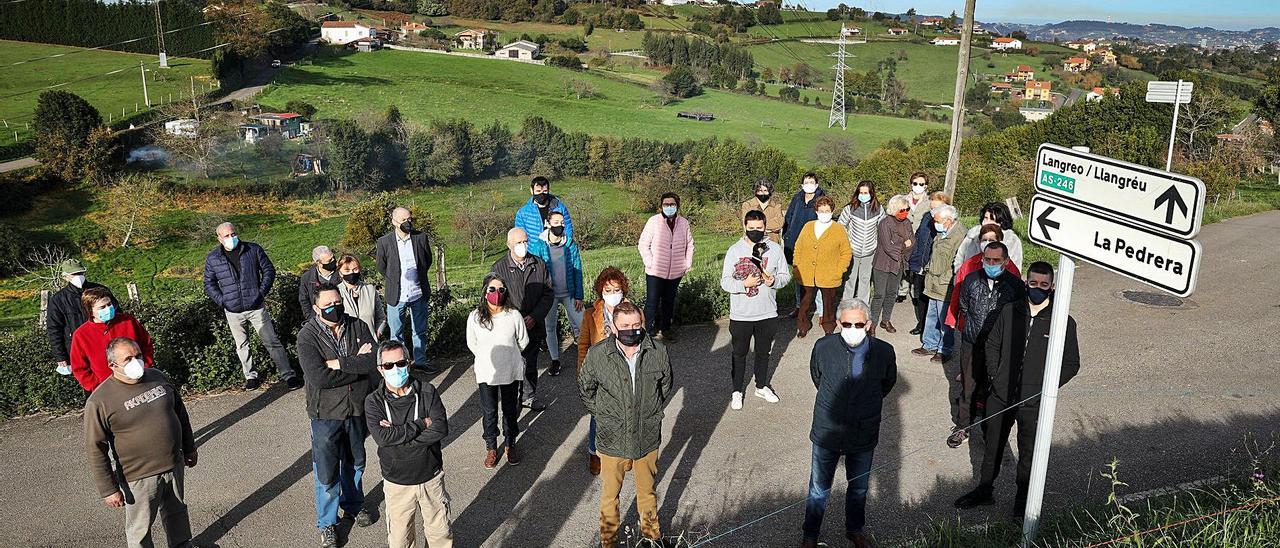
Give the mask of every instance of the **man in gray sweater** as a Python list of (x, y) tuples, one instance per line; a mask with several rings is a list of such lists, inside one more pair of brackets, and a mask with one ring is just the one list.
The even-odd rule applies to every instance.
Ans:
[(755, 345), (754, 375), (756, 388), (755, 395), (773, 404), (780, 401), (770, 385), (770, 355), (777, 329), (776, 291), (790, 281), (791, 275), (782, 246), (765, 237), (767, 229), (765, 214), (758, 210), (750, 210), (744, 214), (744, 236), (727, 249), (722, 268), (721, 286), (730, 296), (730, 329), (732, 350), (732, 384), (731, 409), (741, 410), (746, 383), (746, 358), (753, 337)]
[[(156, 368), (144, 368), (141, 350), (135, 341), (122, 337), (111, 340), (107, 347), (107, 360), (112, 373), (89, 397), (84, 410), (84, 428), (90, 470), (105, 506), (125, 509), (126, 542), (130, 548), (153, 546), (151, 526), (159, 515), (170, 547), (187, 546), (191, 535), (183, 478), (184, 467), (194, 467), (198, 461), (192, 430), (182, 399), (165, 374)], [(113, 471), (111, 454), (114, 449), (117, 471)]]

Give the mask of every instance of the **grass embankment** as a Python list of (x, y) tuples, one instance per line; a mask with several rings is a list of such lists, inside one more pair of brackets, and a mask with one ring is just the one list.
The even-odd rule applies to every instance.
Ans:
[[(176, 101), (191, 90), (191, 76), (196, 77), (196, 92), (215, 84), (208, 76), (209, 64), (208, 60), (170, 57), (168, 69), (158, 69), (156, 56), (100, 50), (86, 52), (84, 48), (46, 44), (0, 40), (0, 98), (0, 119), (7, 123), (0, 122), (0, 146), (13, 143), (15, 130), (20, 140), (30, 139), (35, 135), (27, 126), (32, 120), (40, 90), (65, 82), (76, 82), (55, 88), (80, 95), (100, 111), (104, 120), (120, 120), (123, 108), (125, 118), (147, 109), (143, 94), (139, 63), (147, 63), (147, 91), (154, 105), (172, 98)], [(14, 65), (19, 62), (54, 55), (60, 56)], [(104, 75), (118, 69), (127, 69), (115, 74)]]
[[(382, 51), (376, 53), (317, 57), (311, 65), (288, 66), (260, 99), (263, 104), (280, 107), (293, 98), (306, 101), (320, 109), (316, 117), (348, 118), (378, 113), (395, 104), (409, 120), (425, 123), (434, 118), (465, 118), (482, 125), (497, 120), (516, 126), (527, 116), (540, 115), (566, 130), (673, 141), (709, 137), (731, 137), (773, 146), (803, 161), (827, 129), (826, 111), (733, 93), (707, 90), (704, 94), (663, 106), (654, 92), (642, 86), (596, 75), (521, 63), (414, 52)], [(878, 116), (850, 115), (847, 134), (853, 136), (858, 154), (864, 154), (896, 136), (908, 140), (926, 129), (945, 127), (935, 123)], [(678, 111), (709, 112), (717, 116), (714, 122), (699, 122), (676, 118)], [(579, 100), (569, 87), (574, 80), (586, 82), (597, 96)]]

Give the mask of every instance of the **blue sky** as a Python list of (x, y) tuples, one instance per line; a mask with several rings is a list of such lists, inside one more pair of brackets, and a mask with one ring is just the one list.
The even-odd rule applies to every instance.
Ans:
[[(1040, 24), (1073, 19), (1108, 20), (1138, 24), (1159, 23), (1189, 27), (1208, 26), (1220, 29), (1241, 30), (1271, 26), (1280, 27), (1280, 3), (1276, 0), (1239, 0), (1217, 1), (1194, 0), (976, 0), (976, 16), (978, 20), (990, 22), (1016, 22)], [(922, 14), (948, 14), (953, 10), (962, 15), (964, 4), (963, 0), (843, 0), (847, 5), (861, 7), (868, 10), (901, 13), (912, 7)], [(807, 8), (824, 10), (839, 4), (841, 0), (808, 0), (802, 2)]]

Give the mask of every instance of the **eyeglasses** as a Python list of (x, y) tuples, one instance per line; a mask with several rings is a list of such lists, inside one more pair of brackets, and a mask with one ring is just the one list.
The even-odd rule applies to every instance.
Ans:
[(840, 324), (843, 328), (848, 329), (856, 328), (857, 329), (865, 329), (867, 322), (859, 322), (855, 323), (851, 322), (840, 322)]
[(384, 370), (391, 370), (398, 367), (407, 367), (410, 362), (406, 359), (393, 362), (385, 362), (379, 365), (380, 368)]
[(507, 288), (504, 286), (487, 286), (486, 289), (486, 293), (491, 293), (496, 292), (505, 294), (507, 292)]

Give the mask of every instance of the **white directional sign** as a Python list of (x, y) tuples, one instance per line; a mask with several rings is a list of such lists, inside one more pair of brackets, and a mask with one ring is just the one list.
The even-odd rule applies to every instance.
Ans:
[(1080, 206), (1038, 193), (1031, 199), (1029, 235), (1032, 241), (1183, 297), (1189, 296), (1194, 290), (1203, 250), (1198, 242), (1185, 240), (1112, 220)]
[(1189, 103), (1193, 92), (1193, 82), (1183, 81), (1149, 81), (1147, 88), (1146, 102), (1159, 103), (1179, 103), (1184, 104)]
[(1037, 154), (1035, 184), (1038, 191), (1060, 196), (1141, 226), (1183, 238), (1193, 238), (1200, 229), (1206, 192), (1203, 182), (1195, 178), (1046, 143), (1041, 145)]

